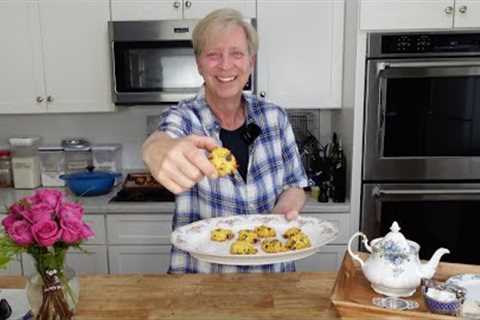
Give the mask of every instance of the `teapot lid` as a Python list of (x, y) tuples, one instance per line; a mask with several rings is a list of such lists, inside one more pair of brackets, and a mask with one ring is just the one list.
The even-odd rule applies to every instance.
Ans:
[(408, 254), (411, 252), (411, 248), (407, 240), (404, 236), (400, 231), (400, 227), (396, 221), (394, 221), (389, 229), (391, 230), (384, 238), (377, 242), (374, 246), (377, 249), (382, 249), (387, 250), (391, 253), (398, 254)]

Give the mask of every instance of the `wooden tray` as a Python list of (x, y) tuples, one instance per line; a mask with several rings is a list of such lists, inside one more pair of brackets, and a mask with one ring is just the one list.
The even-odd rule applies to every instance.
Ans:
[[(460, 318), (432, 313), (427, 309), (419, 288), (414, 295), (405, 299), (416, 300), (419, 304), (419, 308), (411, 311), (402, 311), (386, 309), (378, 307), (372, 304), (372, 298), (377, 297), (383, 297), (372, 290), (369, 283), (364, 276), (359, 264), (353, 261), (347, 251), (341, 267), (338, 272), (334, 288), (332, 293), (331, 300), (338, 312), (342, 317), (346, 317), (370, 319), (447, 319), (452, 320)], [(434, 279), (444, 281), (451, 276), (461, 273), (480, 273), (480, 266), (476, 265), (472, 265), (448, 263), (441, 262), (437, 269)], [(358, 253), (363, 260), (369, 256), (365, 253)]]

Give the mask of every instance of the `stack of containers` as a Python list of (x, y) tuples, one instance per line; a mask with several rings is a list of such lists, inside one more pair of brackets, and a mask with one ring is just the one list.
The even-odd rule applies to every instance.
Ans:
[(40, 161), (37, 148), (40, 142), (40, 137), (15, 137), (8, 139), (11, 146), (12, 156), (12, 166), (14, 187), (20, 189), (33, 189), (41, 185), (40, 166)]
[[(92, 146), (92, 151), (93, 165), (96, 170), (108, 171), (120, 173), (122, 172), (122, 144), (96, 144)], [(115, 181), (115, 185), (118, 185), (122, 181), (121, 177), (117, 177)]]
[(39, 147), (39, 153), (41, 165), (41, 177), (42, 185), (46, 187), (60, 187), (65, 185), (65, 181), (59, 178), (65, 173), (65, 154), (62, 146), (55, 145), (57, 146), (50, 145), (48, 146), (43, 146)]

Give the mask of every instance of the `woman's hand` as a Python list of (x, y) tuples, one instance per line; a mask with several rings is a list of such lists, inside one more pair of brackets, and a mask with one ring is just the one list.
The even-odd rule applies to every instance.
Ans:
[(273, 213), (283, 214), (287, 220), (292, 220), (297, 218), (304, 205), (306, 198), (304, 190), (299, 188), (289, 188), (282, 193), (279, 198), (276, 204), (272, 210)]
[(217, 178), (217, 173), (215, 168), (209, 161), (205, 152), (219, 146), (215, 140), (209, 137), (192, 135), (182, 138), (172, 138), (167, 134), (163, 132), (154, 132), (145, 142), (142, 148), (143, 159), (155, 179), (170, 191), (176, 194), (183, 192), (191, 188), (206, 176), (210, 178)]

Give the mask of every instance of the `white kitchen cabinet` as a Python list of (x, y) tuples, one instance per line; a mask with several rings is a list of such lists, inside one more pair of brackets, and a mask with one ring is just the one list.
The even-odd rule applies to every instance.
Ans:
[(198, 19), (203, 17), (210, 12), (216, 9), (227, 7), (234, 8), (240, 11), (246, 17), (255, 17), (255, 0), (111, 0), (111, 4), (112, 20), (117, 21), (150, 20), (189, 19)]
[(296, 271), (301, 272), (336, 272), (340, 268), (344, 255), (346, 251), (346, 245), (328, 245), (321, 247), (318, 252), (311, 256), (307, 258), (299, 260), (295, 262), (296, 267)]
[(170, 259), (170, 245), (148, 245), (143, 246), (110, 246), (109, 251), (110, 271), (112, 274), (125, 273), (163, 273), (168, 271)]
[(107, 217), (109, 252), (110, 273), (128, 273), (137, 272), (152, 273), (165, 272), (168, 270), (170, 255), (170, 239), (172, 218), (172, 214), (109, 214)]
[(227, 7), (235, 9), (241, 12), (244, 17), (249, 17), (251, 18), (256, 17), (256, 0), (194, 0), (188, 1), (184, 0), (184, 18), (192, 19), (196, 19), (201, 18), (205, 16), (212, 11), (221, 8)]
[(414, 29), (440, 29), (463, 28), (475, 28), (480, 27), (480, 2), (477, 0), (361, 0), (360, 13), (360, 29), (367, 30), (391, 30)]
[(257, 6), (258, 31), (260, 38), (260, 46), (258, 56), (258, 84), (257, 88), (259, 95), (285, 108), (341, 108), (342, 97), (343, 49), (345, 0), (317, 0), (289, 1), (257, 0)]
[(39, 1), (0, 0), (0, 40), (3, 48), (0, 52), (0, 64), (2, 71), (2, 76), (0, 80), (0, 113), (42, 113), (47, 111), (46, 102), (37, 102), (37, 98), (40, 100), (45, 99), (45, 88), (43, 80), (43, 72), (39, 15)]
[(110, 70), (107, 21), (110, 17), (108, 0), (0, 0), (0, 39), (7, 50), (1, 50), (0, 61), (4, 76), (0, 80), (0, 113), (41, 113), (98, 112), (113, 111), (114, 107), (111, 101)]
[(172, 218), (172, 214), (107, 214), (108, 236), (108, 244), (115, 244), (130, 245), (135, 244), (170, 244), (170, 239)]

